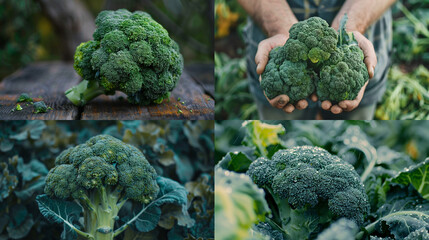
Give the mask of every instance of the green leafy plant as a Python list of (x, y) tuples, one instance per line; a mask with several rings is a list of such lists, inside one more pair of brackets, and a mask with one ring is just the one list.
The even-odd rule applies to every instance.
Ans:
[(117, 91), (121, 91), (127, 94), (129, 103), (144, 105), (155, 103), (161, 103), (164, 99), (168, 99), (171, 91), (173, 90), (181, 75), (183, 67), (183, 59), (179, 51), (179, 47), (175, 41), (170, 38), (168, 32), (147, 13), (137, 11), (132, 13), (124, 9), (115, 11), (104, 11), (99, 14), (95, 21), (97, 28), (93, 34), (94, 40), (83, 43), (78, 46), (74, 57), (74, 67), (77, 72), (84, 80), (78, 85), (66, 91), (66, 97), (75, 105), (82, 106), (94, 98), (102, 94), (112, 95)]
[(408, 119), (421, 120), (429, 120), (429, 93), (428, 89), (429, 85), (429, 70), (422, 65), (418, 67), (413, 71), (409, 73), (404, 72), (398, 65), (393, 65), (389, 71), (387, 86), (387, 90), (383, 98), (383, 102), (378, 106), (375, 117), (382, 120), (392, 120), (397, 119), (404, 120)]

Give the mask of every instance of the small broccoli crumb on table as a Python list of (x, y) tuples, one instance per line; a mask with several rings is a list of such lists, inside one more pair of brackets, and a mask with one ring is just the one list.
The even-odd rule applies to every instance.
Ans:
[[(195, 79), (196, 76), (201, 76), (201, 74), (189, 74), (185, 69), (178, 84), (172, 93), (169, 102), (165, 101), (158, 105), (143, 106), (133, 105), (127, 102), (126, 95), (118, 92), (114, 95), (110, 96), (99, 96), (85, 106), (80, 108), (73, 105), (64, 95), (64, 91), (79, 83), (81, 79), (74, 70), (72, 63), (58, 62), (43, 62), (30, 65), (24, 68), (7, 77), (0, 82), (0, 120), (21, 120), (32, 119), (55, 120), (122, 120), (145, 119), (214, 119), (214, 102), (212, 91), (207, 91), (207, 87), (203, 84), (200, 84), (205, 80)], [(16, 108), (16, 100), (22, 93), (29, 93), (32, 98), (36, 101), (44, 101), (48, 107), (53, 108), (46, 113), (41, 113), (37, 114), (33, 113), (33, 106), (29, 103), (20, 103), (22, 110), (10, 111)]]

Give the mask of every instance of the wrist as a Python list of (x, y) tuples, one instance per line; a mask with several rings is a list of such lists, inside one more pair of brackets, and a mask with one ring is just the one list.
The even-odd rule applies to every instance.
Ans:
[[(357, 31), (363, 34), (365, 33), (367, 26), (368, 25), (364, 24), (364, 21), (354, 21), (354, 18), (353, 18), (349, 16), (349, 18), (346, 25), (346, 31), (349, 32)], [(333, 21), (331, 25), (331, 27), (338, 31), (340, 24), (341, 19), (344, 15), (344, 13), (339, 13)]]
[(280, 27), (267, 27), (266, 29), (268, 37), (271, 37), (277, 35), (284, 35), (287, 37), (289, 37), (289, 31), (290, 29), (294, 24), (298, 22), (297, 20), (295, 21), (293, 21), (285, 23), (279, 24), (282, 26)]

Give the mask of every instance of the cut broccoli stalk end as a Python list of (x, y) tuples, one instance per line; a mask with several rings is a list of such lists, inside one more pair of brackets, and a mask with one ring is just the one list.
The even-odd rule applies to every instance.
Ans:
[(101, 86), (99, 85), (97, 81), (93, 81), (83, 80), (82, 82), (75, 86), (69, 89), (65, 92), (66, 97), (75, 105), (78, 106), (83, 106), (96, 97), (100, 95), (105, 94), (105, 89)]

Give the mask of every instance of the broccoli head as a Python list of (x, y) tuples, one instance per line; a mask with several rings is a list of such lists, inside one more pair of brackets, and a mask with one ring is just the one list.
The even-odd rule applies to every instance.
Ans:
[(309, 60), (313, 63), (323, 62), (329, 58), (331, 53), (335, 51), (337, 43), (338, 36), (335, 30), (329, 26), (327, 22), (321, 18), (317, 17), (312, 17), (308, 19), (297, 23), (292, 26), (289, 31), (289, 38), (284, 46), (285, 49), (286, 59), (295, 62)]
[(281, 47), (277, 47), (270, 52), (270, 59), (261, 77), (261, 86), (268, 98), (271, 99), (279, 95), (284, 94), (288, 95), (291, 103), (294, 103), (305, 98), (314, 92), (315, 88), (313, 79), (316, 75), (315, 72), (307, 68), (307, 64), (305, 61), (293, 62), (285, 59), (285, 54), (284, 56), (285, 49)]
[(343, 217), (351, 220), (359, 225), (363, 225), (364, 217), (369, 211), (369, 202), (360, 178), (353, 166), (323, 149), (318, 147), (306, 146), (300, 146), (276, 152), (271, 159), (259, 158), (250, 165), (247, 173), (258, 186), (264, 188), (273, 198), (278, 208), (278, 213), (274, 215), (290, 239), (298, 239), (309, 235), (318, 229), (319, 225)]
[[(93, 237), (101, 236), (107, 232), (111, 233), (115, 220), (120, 209), (128, 198), (142, 203), (147, 204), (154, 200), (157, 196), (159, 191), (159, 187), (156, 181), (157, 175), (154, 169), (149, 163), (141, 152), (136, 148), (108, 135), (99, 135), (90, 139), (85, 143), (68, 149), (62, 152), (55, 160), (55, 167), (50, 170), (46, 178), (45, 192), (48, 196), (63, 199), (76, 200), (84, 209), (87, 216), (84, 218), (85, 222), (85, 227)], [(100, 232), (100, 228), (105, 229)]]
[(347, 15), (345, 15), (341, 22), (340, 30), (339, 31), (340, 37), (338, 43), (338, 47), (331, 57), (322, 67), (320, 71), (320, 80), (316, 83), (317, 87), (317, 95), (321, 101), (328, 100), (334, 102), (339, 102), (345, 100), (352, 100), (356, 98), (359, 92), (369, 78), (369, 75), (366, 66), (363, 61), (364, 59), (364, 55), (362, 51), (359, 47), (352, 33), (346, 33), (345, 26), (347, 19)]
[(84, 80), (78, 85), (66, 91), (66, 96), (76, 105), (81, 106), (101, 94), (111, 95), (118, 91), (124, 92), (128, 97), (130, 103), (144, 105), (161, 102), (168, 97), (178, 81), (181, 75), (183, 67), (183, 60), (176, 42), (170, 38), (166, 30), (146, 13), (138, 11), (132, 13), (124, 9), (115, 11), (102, 11), (97, 17), (95, 21), (97, 28), (93, 34), (94, 40), (82, 43), (77, 47), (74, 58), (74, 67), (76, 71)]

